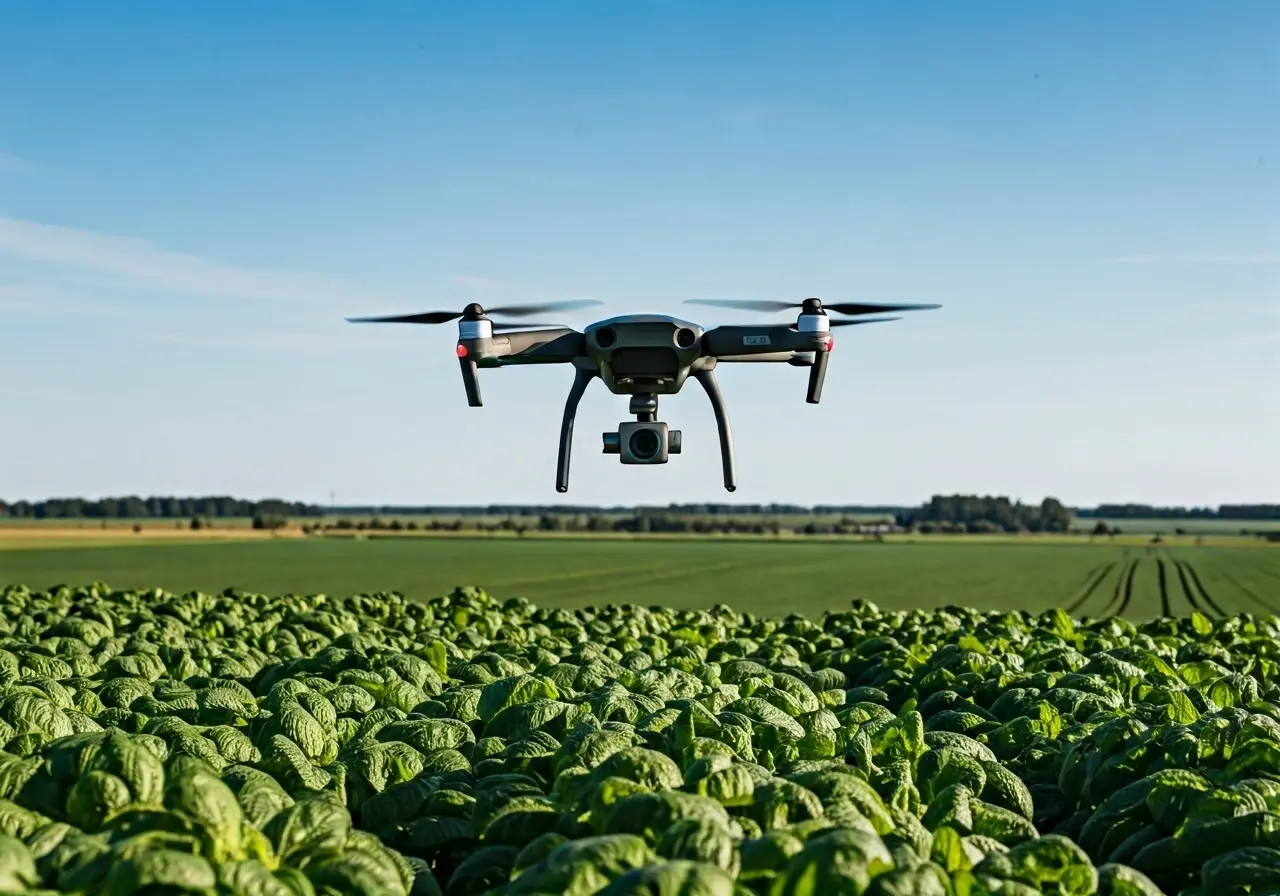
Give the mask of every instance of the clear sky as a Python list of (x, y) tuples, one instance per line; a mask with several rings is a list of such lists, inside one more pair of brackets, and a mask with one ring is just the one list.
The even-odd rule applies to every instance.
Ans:
[[(1280, 499), (1280, 4), (1272, 0), (1042, 3), (590, 3), (76, 2), (0, 2), (0, 496), (223, 493), (353, 503), (772, 501), (912, 504), (935, 492), (1000, 493), (1014, 498), (1209, 504)], [(894, 323), (840, 331), (821, 406), (804, 404), (806, 370), (769, 364), (720, 368), (736, 438), (740, 490), (723, 492), (713, 415), (700, 389), (662, 400), (660, 418), (684, 432), (684, 453), (664, 468), (628, 468), (600, 452), (600, 433), (629, 418), (625, 400), (594, 384), (579, 412), (570, 493), (553, 489), (559, 417), (573, 373), (562, 366), (482, 372), (485, 408), (467, 408), (454, 354), (455, 327), (349, 326), (345, 316), (582, 297), (604, 300), (600, 315), (677, 311), (705, 324), (765, 319), (680, 305), (695, 295), (798, 300), (812, 294), (833, 301), (940, 302), (945, 307)], [(559, 319), (581, 327), (593, 318), (578, 311)]]

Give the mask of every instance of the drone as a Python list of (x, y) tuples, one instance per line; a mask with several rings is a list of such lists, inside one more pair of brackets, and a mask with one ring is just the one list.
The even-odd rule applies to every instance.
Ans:
[[(651, 314), (624, 315), (595, 322), (580, 330), (555, 324), (495, 322), (490, 315), (517, 318), (600, 305), (598, 300), (584, 300), (486, 309), (473, 302), (459, 312), (442, 311), (390, 316), (346, 318), (351, 323), (441, 324), (458, 320), (457, 356), (469, 407), (482, 407), (478, 370), (532, 364), (572, 364), (576, 374), (563, 410), (556, 478), (557, 492), (567, 493), (573, 432), (578, 406), (589, 384), (598, 377), (612, 394), (630, 396), (629, 411), (637, 420), (620, 423), (616, 431), (603, 433), (603, 454), (619, 456), (621, 464), (644, 465), (667, 464), (671, 455), (681, 454), (682, 433), (657, 420), (658, 396), (677, 394), (691, 376), (709, 397), (717, 425), (725, 490), (735, 492), (736, 480), (732, 435), (723, 398), (714, 371), (718, 363), (771, 362), (809, 368), (806, 403), (819, 404), (833, 343), (831, 328), (902, 319), (867, 316), (939, 308), (937, 304), (893, 305), (858, 303), (824, 304), (817, 298), (805, 298), (801, 303), (692, 298), (685, 303), (774, 313), (798, 308), (796, 322), (718, 326), (710, 329), (670, 316)], [(831, 320), (828, 311), (852, 318)]]

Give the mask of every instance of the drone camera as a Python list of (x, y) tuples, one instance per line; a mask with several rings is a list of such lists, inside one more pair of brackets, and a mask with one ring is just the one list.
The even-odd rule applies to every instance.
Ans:
[(682, 438), (680, 430), (670, 430), (665, 422), (621, 422), (617, 432), (603, 433), (603, 454), (619, 455), (620, 463), (636, 465), (654, 465), (667, 463), (670, 455), (681, 453)]

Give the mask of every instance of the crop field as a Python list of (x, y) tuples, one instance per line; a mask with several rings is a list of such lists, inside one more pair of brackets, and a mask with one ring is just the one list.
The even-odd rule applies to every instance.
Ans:
[(614, 603), (704, 608), (722, 602), (761, 616), (793, 611), (816, 617), (825, 610), (846, 608), (855, 597), (888, 609), (963, 606), (986, 610), (1067, 608), (1073, 614), (1146, 619), (1161, 615), (1185, 615), (1198, 608), (1208, 616), (1280, 609), (1280, 547), (1156, 547), (1027, 539), (1012, 542), (948, 537), (916, 543), (872, 543), (794, 539), (780, 542), (705, 538), (615, 540), (598, 536), (541, 539), (431, 538), (336, 539), (260, 538), (117, 540), (95, 545), (62, 541), (11, 544), (0, 552), (0, 583), (22, 582), (39, 587), (103, 579), (121, 587), (161, 587), (176, 591), (219, 591), (230, 582), (256, 591), (346, 594), (372, 590), (400, 592), (424, 600), (472, 583), (505, 596), (524, 596), (546, 606), (578, 607)]
[[(385, 594), (319, 596), (116, 590), (97, 584), (41, 591), (14, 584), (0, 590), (0, 744), (0, 891), (31, 894), (257, 896), (882, 896), (1246, 896), (1280, 889), (1280, 620), (1273, 616), (1075, 619), (1063, 609), (987, 613), (959, 608), (886, 612), (861, 603), (810, 617), (763, 618), (721, 604), (699, 610), (617, 605), (565, 610), (467, 587), (426, 601)], [(1177, 558), (1120, 556), (1100, 581), (1178, 574)], [(1188, 574), (1187, 599), (1211, 593)]]
[[(1192, 519), (1124, 518), (1101, 520), (1113, 528), (1118, 527), (1126, 533), (1150, 535), (1156, 533), (1171, 535), (1180, 529), (1190, 535), (1231, 535), (1246, 531), (1252, 533), (1277, 531), (1280, 527), (1279, 520)], [(1089, 532), (1100, 520), (1094, 518), (1076, 518), (1072, 530), (1079, 532)]]

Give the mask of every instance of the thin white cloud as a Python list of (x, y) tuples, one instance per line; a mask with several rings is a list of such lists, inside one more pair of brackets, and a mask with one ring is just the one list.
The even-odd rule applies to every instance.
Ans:
[(107, 235), (89, 231), (17, 219), (0, 217), (0, 253), (8, 253), (28, 260), (85, 269), (155, 289), (194, 295), (247, 299), (295, 301), (353, 300), (358, 298), (333, 280), (290, 272), (224, 265), (197, 256), (166, 251), (145, 240)]
[(1229, 340), (1232, 344), (1249, 345), (1280, 345), (1280, 330), (1275, 331), (1265, 331), (1241, 335)]
[(0, 314), (51, 315), (58, 316), (73, 315), (124, 315), (136, 313), (136, 309), (116, 304), (88, 301), (70, 296), (59, 290), (31, 284), (0, 284)]
[(1139, 254), (1120, 257), (1116, 261), (1122, 264), (1147, 265), (1207, 265), (1230, 266), (1263, 266), (1280, 265), (1280, 253), (1264, 253), (1239, 253), (1167, 255), (1149, 254)]
[(0, 171), (29, 171), (33, 166), (29, 162), (10, 153), (0, 150)]
[(1220, 310), (1230, 312), (1236, 312), (1244, 314), (1254, 314), (1270, 316), (1280, 315), (1280, 296), (1278, 298), (1269, 302), (1264, 301), (1243, 303), (1234, 305), (1230, 304), (1215, 306), (1210, 306), (1210, 310)]
[(340, 348), (347, 349), (349, 345), (334, 337), (314, 333), (302, 332), (278, 331), (231, 337), (219, 337), (203, 335), (153, 333), (141, 336), (144, 342), (156, 345), (180, 345), (234, 349), (248, 349), (260, 351), (303, 354), (322, 353), (336, 350)]

